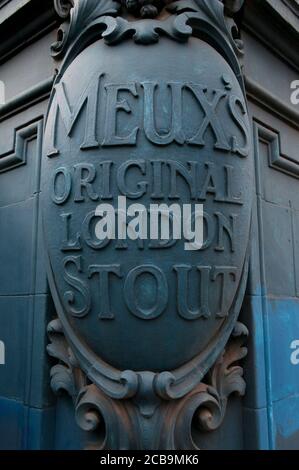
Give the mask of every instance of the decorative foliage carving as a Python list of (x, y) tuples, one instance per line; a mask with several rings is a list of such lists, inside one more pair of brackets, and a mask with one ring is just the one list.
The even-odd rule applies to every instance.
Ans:
[(141, 448), (139, 440), (138, 431), (133, 424), (135, 417), (135, 411), (132, 405), (127, 402), (117, 401), (109, 398), (94, 385), (90, 385), (82, 389), (78, 397), (75, 412), (76, 421), (80, 428), (88, 433), (86, 449), (105, 450), (125, 450)]
[(47, 348), (48, 354), (52, 357), (59, 360), (58, 364), (52, 367), (51, 372), (51, 387), (55, 394), (59, 394), (63, 391), (66, 391), (75, 401), (80, 391), (86, 384), (86, 378), (79, 366), (68, 344), (63, 332), (62, 325), (58, 318), (49, 323), (48, 328), (48, 335), (51, 342)]
[[(244, 395), (246, 386), (243, 377), (243, 370), (238, 362), (246, 356), (247, 350), (244, 344), (248, 334), (247, 328), (239, 322), (235, 326), (231, 339), (203, 382), (187, 393), (180, 399), (164, 399), (156, 393), (156, 382), (159, 375), (149, 372), (138, 373), (139, 381), (138, 391), (133, 399), (117, 400), (110, 397), (94, 384), (90, 384), (84, 373), (80, 369), (76, 360), (63, 334), (60, 321), (56, 319), (49, 324), (48, 332), (51, 343), (48, 347), (48, 353), (60, 361), (58, 365), (53, 366), (51, 373), (51, 384), (53, 391), (57, 394), (65, 391), (71, 396), (75, 404), (75, 414), (77, 423), (82, 430), (87, 432), (86, 448), (99, 450), (134, 449), (146, 449), (148, 432), (155, 437), (156, 441), (151, 443), (152, 448), (163, 449), (198, 449), (192, 434), (193, 425), (203, 432), (214, 431), (221, 426), (225, 415), (229, 396), (234, 393), (240, 396)], [(144, 432), (146, 423), (147, 433)]]
[[(161, 35), (166, 35), (177, 41), (185, 41), (198, 29), (205, 30), (212, 39), (215, 35), (223, 41), (228, 41), (235, 52), (240, 53), (244, 45), (238, 37), (237, 28), (231, 16), (241, 8), (244, 0), (183, 0), (59, 0), (55, 0), (55, 8), (60, 17), (66, 21), (58, 31), (58, 39), (52, 46), (52, 54), (54, 58), (61, 59), (76, 43), (80, 44), (75, 48), (75, 54), (85, 47), (85, 35), (88, 35), (90, 41), (92, 37), (98, 38), (104, 37), (107, 44), (114, 44), (131, 37), (139, 44), (148, 44), (158, 42)], [(129, 21), (117, 15), (125, 10), (143, 18), (155, 18), (163, 8), (169, 14), (176, 17), (163, 19), (136, 21)]]
[(202, 432), (209, 432), (214, 431), (220, 427), (224, 419), (226, 411), (228, 399), (231, 394), (244, 395), (246, 386), (243, 377), (243, 370), (237, 362), (246, 356), (247, 350), (243, 345), (248, 334), (247, 328), (240, 323), (237, 323), (235, 330), (227, 346), (205, 378), (198, 386), (181, 400), (169, 403), (169, 407), (166, 410), (164, 416), (165, 425), (160, 434), (165, 437), (160, 444), (163, 449), (199, 450), (194, 440), (192, 430), (196, 427)]
[(110, 45), (121, 42), (125, 38), (132, 37), (137, 44), (151, 44), (159, 41), (160, 35), (163, 34), (171, 38), (180, 42), (186, 41), (192, 34), (192, 29), (187, 25), (188, 17), (182, 16), (171, 16), (166, 20), (162, 22), (149, 20), (147, 24), (139, 22), (130, 22), (120, 17), (115, 18), (103, 17), (101, 23), (107, 25), (107, 28), (102, 35), (106, 43)]
[[(197, 25), (199, 29), (203, 27), (202, 21), (208, 25), (216, 27), (219, 32), (223, 35), (223, 40), (228, 39), (235, 52), (239, 55), (242, 51), (243, 47), (243, 43), (239, 38), (238, 30), (232, 16), (240, 10), (245, 0), (181, 0), (173, 2), (168, 8), (168, 10), (177, 14), (185, 12), (194, 12), (199, 14), (193, 16), (188, 13), (189, 23), (195, 30)], [(208, 33), (213, 34), (208, 28)]]
[(100, 17), (105, 15), (112, 16), (116, 16), (120, 9), (120, 5), (118, 1), (114, 0), (55, 0), (55, 8), (59, 16), (64, 19), (68, 19), (67, 23), (62, 25), (58, 32), (58, 41), (52, 45), (52, 56), (59, 59), (61, 56), (81, 32), (93, 22)]
[(248, 336), (248, 330), (243, 324), (237, 323), (230, 342), (208, 375), (210, 379), (206, 390), (207, 396), (207, 400), (203, 400), (197, 412), (196, 423), (201, 430), (208, 431), (212, 431), (218, 428), (222, 424), (226, 410), (228, 397), (233, 393), (237, 393), (242, 397), (245, 393), (246, 385), (243, 377), (243, 370), (241, 366), (234, 364), (238, 361), (244, 358), (247, 354), (247, 348), (243, 347), (244, 338)]

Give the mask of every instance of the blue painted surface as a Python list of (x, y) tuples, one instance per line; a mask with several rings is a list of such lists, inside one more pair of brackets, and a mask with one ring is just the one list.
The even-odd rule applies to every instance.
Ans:
[(269, 337), (271, 356), (272, 391), (273, 415), (273, 429), (276, 449), (299, 449), (299, 365), (292, 364), (291, 357), (293, 350), (291, 347), (292, 342), (299, 339), (299, 299), (269, 299), (267, 303), (270, 329), (270, 337)]
[(20, 402), (3, 398), (0, 398), (0, 437), (1, 435), (0, 444), (0, 450), (8, 450), (23, 449), (24, 424), (24, 406)]
[[(273, 401), (281, 400), (293, 395), (299, 394), (299, 365), (292, 364), (291, 359), (291, 355), (293, 351), (290, 344), (295, 340), (299, 340), (299, 299), (268, 299), (268, 311), (270, 330), (270, 338), (269, 336), (271, 355), (272, 389), (272, 397)], [(298, 416), (298, 430), (299, 428), (299, 414)]]
[[(284, 399), (274, 403), (275, 431), (276, 443), (277, 447), (285, 445), (289, 448), (298, 449), (299, 431), (299, 392), (298, 394)], [(292, 445), (288, 445), (287, 446), (288, 442), (292, 442)]]
[(269, 440), (268, 427), (268, 421), (267, 408), (256, 409), (244, 408), (244, 438), (245, 448), (249, 450), (268, 450), (270, 446)]
[(50, 450), (54, 448), (55, 434), (55, 424), (56, 412), (55, 408), (48, 408), (43, 410), (34, 408), (26, 408), (27, 418), (27, 422), (28, 424), (26, 436), (26, 443), (24, 443), (24, 447), (29, 450)]
[(53, 449), (54, 445), (55, 408), (39, 409), (28, 407), (18, 401), (4, 398), (0, 398), (0, 450), (42, 450)]
[(292, 342), (299, 339), (299, 299), (293, 298), (275, 298), (256, 295), (246, 297), (243, 309), (244, 322), (246, 320), (250, 330), (249, 347), (249, 354), (246, 362), (245, 373), (247, 385), (247, 393), (245, 399), (246, 410), (245, 411), (246, 444), (249, 448), (270, 449), (299, 449), (299, 365), (294, 365), (291, 360), (291, 356), (294, 351), (291, 347)]
[(261, 296), (245, 296), (245, 298), (241, 314), (242, 320), (247, 326), (250, 333), (247, 344), (248, 354), (245, 363), (245, 368), (244, 373), (247, 386), (246, 389), (246, 395), (244, 400), (246, 408), (255, 409), (267, 408), (266, 374), (266, 366), (264, 340), (263, 317), (263, 305)]
[(68, 396), (64, 395), (57, 401), (56, 417), (55, 440), (55, 449), (60, 450), (74, 450), (83, 449), (86, 437), (84, 432), (80, 430), (79, 426), (75, 423), (74, 407), (72, 402)]
[(21, 401), (24, 399), (24, 389), (26, 378), (26, 356), (28, 345), (26, 332), (27, 318), (30, 298), (27, 296), (20, 296), (16, 297), (10, 296), (0, 296), (0, 339), (4, 342), (6, 355), (5, 364), (0, 366), (0, 397), (3, 396)]

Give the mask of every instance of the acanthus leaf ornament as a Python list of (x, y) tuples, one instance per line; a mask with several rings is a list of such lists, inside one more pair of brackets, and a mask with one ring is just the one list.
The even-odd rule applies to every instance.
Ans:
[[(52, 46), (52, 56), (59, 61), (75, 42), (81, 42), (85, 34), (90, 37), (93, 29), (98, 29), (97, 38), (102, 34), (109, 43), (111, 36), (111, 45), (119, 39), (133, 36), (137, 43), (146, 44), (157, 42), (161, 34), (167, 34), (179, 41), (186, 40), (198, 26), (204, 31), (207, 26), (210, 30), (209, 35), (213, 35), (211, 28), (215, 28), (214, 34), (223, 35), (224, 45), (228, 38), (230, 43), (238, 55), (242, 54), (243, 44), (235, 33), (237, 29), (233, 19), (224, 15), (224, 8), (231, 16), (241, 8), (244, 0), (227, 0), (222, 2), (218, 0), (188, 0), (164, 1), (165, 10), (177, 15), (187, 14), (177, 20), (173, 18), (167, 21), (157, 19), (145, 21), (126, 21), (121, 16), (117, 16), (126, 1), (118, 0), (55, 0), (55, 8), (60, 17), (67, 21), (60, 29), (58, 33), (58, 40)], [(143, 1), (136, 1), (141, 5), (137, 8), (142, 8)], [(79, 53), (80, 47), (75, 49), (75, 54)], [(215, 40), (220, 40), (219, 35)], [(116, 16), (116, 20), (111, 19)], [(86, 47), (84, 43), (81, 47)]]
[(231, 338), (225, 349), (218, 358), (203, 381), (181, 399), (170, 400), (164, 400), (156, 395), (153, 389), (154, 374), (141, 374), (141, 382), (143, 387), (136, 398), (135, 403), (128, 400), (114, 400), (105, 394), (93, 384), (89, 384), (78, 365), (70, 368), (67, 354), (63, 360), (57, 345), (57, 338), (61, 333), (61, 328), (58, 320), (54, 320), (49, 327), (49, 336), (52, 342), (49, 346), (49, 354), (64, 363), (53, 367), (52, 372), (52, 387), (55, 393), (67, 392), (74, 400), (76, 420), (81, 429), (87, 433), (84, 445), (86, 449), (107, 450), (147, 450), (146, 436), (142, 433), (145, 425), (154, 437), (151, 448), (163, 450), (200, 450), (194, 440), (192, 429), (194, 425), (204, 432), (211, 432), (220, 427), (224, 419), (228, 400), (231, 394), (244, 395), (246, 387), (243, 377), (243, 369), (237, 363), (247, 355), (247, 350), (244, 345), (248, 334), (247, 328), (241, 323), (237, 323)]
[[(245, 394), (245, 384), (240, 366), (235, 364), (247, 354), (243, 344), (248, 330), (237, 322), (247, 283), (253, 173), (251, 134), (240, 62), (241, 46), (232, 17), (242, 3), (216, 0), (192, 0), (143, 2), (78, 0), (56, 0), (55, 6), (64, 23), (51, 53), (60, 63), (49, 104), (44, 143), (43, 180), (43, 214), (48, 279), (58, 318), (50, 323), (48, 353), (60, 362), (51, 370), (51, 385), (56, 394), (64, 390), (73, 398), (78, 425), (91, 436), (88, 448), (123, 449), (198, 449), (198, 444), (193, 440), (192, 426), (196, 425), (204, 432), (212, 431), (222, 424), (230, 394)], [(100, 240), (95, 237), (96, 210), (99, 203), (116, 206), (120, 196), (126, 196), (129, 204), (176, 203), (180, 211), (185, 204), (203, 203), (205, 228), (203, 247), (197, 251), (184, 251), (182, 240)]]
[(100, 17), (105, 15), (116, 16), (120, 8), (120, 6), (117, 0), (54, 0), (55, 10), (62, 19), (66, 20), (66, 24), (62, 25), (58, 32), (58, 40), (51, 46), (52, 56), (57, 59), (60, 59), (68, 48), (80, 33), (94, 21)]

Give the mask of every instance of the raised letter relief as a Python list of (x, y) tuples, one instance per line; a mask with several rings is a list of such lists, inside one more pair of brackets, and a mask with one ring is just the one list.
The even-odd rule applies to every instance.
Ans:
[[(51, 384), (54, 392), (68, 391), (74, 402), (77, 423), (87, 433), (86, 449), (198, 449), (192, 431), (195, 426), (204, 432), (213, 431), (223, 422), (229, 396), (233, 393), (244, 395), (246, 387), (238, 361), (246, 355), (244, 344), (248, 331), (238, 320), (247, 282), (253, 175), (251, 130), (240, 64), (243, 48), (232, 16), (243, 6), (241, 0), (129, 0), (54, 0), (56, 11), (64, 21), (52, 50), (58, 69), (50, 100), (45, 130), (42, 175), (43, 220), (48, 280), (58, 316), (48, 327), (50, 355), (59, 361), (51, 370)], [(186, 205), (203, 204), (204, 242), (199, 250), (185, 250), (185, 239), (148, 237), (100, 239), (96, 235), (97, 224), (104, 230), (104, 220), (113, 205), (116, 209), (116, 219), (110, 228), (131, 226), (137, 228), (140, 220), (145, 221), (149, 234), (154, 232), (149, 220), (149, 204), (155, 204), (161, 212), (171, 205), (175, 214), (180, 214)], [(103, 218), (96, 212), (100, 203), (105, 209)], [(128, 208), (129, 222), (122, 220)]]

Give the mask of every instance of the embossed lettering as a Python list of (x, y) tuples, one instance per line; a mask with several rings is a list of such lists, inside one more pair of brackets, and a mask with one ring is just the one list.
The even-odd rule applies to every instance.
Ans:
[(89, 312), (91, 307), (91, 297), (89, 288), (87, 284), (83, 280), (76, 276), (70, 273), (68, 270), (69, 265), (74, 265), (78, 273), (82, 273), (82, 257), (80, 256), (74, 257), (70, 256), (63, 259), (64, 275), (64, 279), (68, 285), (72, 287), (80, 294), (82, 298), (81, 302), (82, 304), (81, 308), (76, 308), (72, 306), (75, 302), (76, 298), (73, 290), (64, 292), (64, 298), (65, 306), (68, 313), (74, 317), (78, 318), (82, 318), (86, 316)]
[(210, 247), (213, 241), (215, 230), (215, 226), (214, 219), (208, 213), (204, 211), (203, 214), (204, 227), (204, 231), (203, 244), (201, 249), (202, 251)]
[(91, 248), (95, 250), (99, 250), (104, 248), (109, 244), (111, 240), (107, 237), (100, 240), (94, 236), (93, 237), (93, 233), (95, 233), (95, 229), (92, 230), (91, 226), (92, 224), (93, 219), (97, 219), (97, 217), (95, 213), (95, 211), (90, 211), (86, 216), (82, 224), (82, 233), (85, 243)]
[(59, 150), (55, 148), (55, 140), (58, 112), (59, 111), (68, 136), (70, 136), (74, 127), (74, 125), (78, 119), (84, 107), (86, 107), (86, 118), (84, 140), (80, 147), (83, 150), (99, 147), (99, 144), (96, 138), (96, 126), (98, 110), (98, 98), (99, 86), (102, 75), (97, 75), (90, 80), (88, 88), (84, 92), (79, 98), (77, 103), (73, 106), (70, 105), (67, 95), (64, 83), (60, 81), (55, 87), (55, 94), (53, 100), (53, 105), (54, 107), (50, 115), (51, 122), (47, 124), (51, 130), (52, 149), (48, 153), (49, 157), (59, 154)]
[(117, 115), (120, 110), (124, 111), (131, 114), (132, 110), (127, 100), (123, 99), (119, 101), (119, 91), (129, 91), (134, 97), (138, 96), (135, 83), (129, 84), (107, 84), (105, 87), (107, 94), (106, 116), (105, 123), (105, 133), (104, 140), (102, 145), (105, 146), (128, 145), (136, 145), (137, 134), (138, 132), (138, 127), (134, 128), (129, 135), (125, 136), (117, 135)]
[(132, 199), (136, 199), (142, 197), (146, 192), (148, 183), (146, 181), (142, 181), (137, 183), (137, 190), (135, 191), (129, 189), (127, 184), (126, 177), (129, 170), (137, 167), (140, 171), (142, 175), (146, 175), (146, 164), (145, 160), (128, 160), (121, 165), (118, 170), (117, 174), (117, 178), (118, 186), (122, 194), (127, 197)]
[(191, 310), (188, 305), (188, 293), (190, 290), (190, 278), (189, 274), (193, 267), (189, 265), (177, 265), (173, 267), (177, 274), (177, 307), (179, 315), (186, 320), (195, 320), (203, 317), (208, 319), (211, 315), (209, 304), (209, 285), (211, 266), (197, 266), (197, 269), (200, 273), (200, 289), (199, 287), (200, 307), (196, 310)]
[(220, 212), (216, 212), (215, 215), (217, 219), (218, 225), (218, 238), (217, 245), (215, 248), (216, 251), (224, 251), (224, 230), (227, 234), (230, 242), (230, 248), (231, 252), (235, 252), (235, 222), (238, 216), (235, 214), (230, 215), (229, 220)]
[(82, 249), (80, 238), (80, 233), (77, 232), (73, 240), (71, 238), (71, 231), (70, 224), (72, 217), (72, 213), (64, 213), (60, 215), (63, 221), (64, 229), (64, 237), (62, 243), (61, 250), (64, 251), (77, 251)]
[(205, 114), (205, 117), (198, 131), (195, 136), (188, 140), (188, 143), (203, 146), (205, 145), (204, 137), (207, 130), (210, 127), (214, 134), (216, 139), (215, 148), (228, 151), (231, 150), (219, 117), (217, 114), (217, 108), (221, 100), (227, 96), (227, 93), (222, 90), (213, 90), (214, 96), (211, 102), (208, 100), (206, 95), (207, 87), (197, 84), (187, 84), (186, 86), (192, 91), (200, 104)]
[(190, 192), (191, 199), (196, 199), (197, 193), (196, 187), (197, 175), (197, 162), (187, 162), (188, 168), (185, 167), (182, 163), (175, 161), (168, 161), (167, 163), (170, 169), (170, 191), (169, 198), (174, 199), (179, 199), (180, 195), (177, 189), (177, 176), (179, 175), (187, 182)]
[[(135, 268), (130, 271), (127, 276), (124, 287), (125, 300), (128, 308), (132, 314), (142, 319), (147, 320), (155, 319), (161, 315), (167, 306), (168, 298), (168, 285), (166, 277), (162, 270), (156, 266), (148, 265), (143, 265)], [(156, 294), (154, 304), (153, 306), (147, 308), (139, 305), (137, 299), (138, 297), (136, 291), (136, 282), (139, 277), (146, 274), (150, 274), (155, 280), (156, 284)]]
[(212, 163), (205, 163), (205, 166), (207, 170), (207, 173), (205, 179), (199, 198), (199, 200), (205, 201), (207, 197), (207, 194), (213, 194), (215, 197), (217, 194), (217, 189), (215, 179), (215, 165)]
[(75, 191), (74, 202), (81, 202), (85, 201), (85, 196), (83, 193), (83, 189), (84, 189), (89, 198), (94, 201), (97, 201), (99, 198), (98, 194), (94, 190), (92, 184), (94, 182), (96, 175), (96, 171), (94, 165), (85, 163), (86, 164), (78, 164), (74, 165), (75, 173)]
[(161, 129), (159, 133), (156, 128), (155, 97), (155, 92), (158, 87), (158, 83), (154, 82), (145, 82), (141, 83), (144, 89), (144, 131), (149, 141), (158, 145), (168, 145), (174, 141), (180, 144), (185, 143), (185, 137), (182, 128), (182, 91), (183, 83), (171, 82), (166, 85), (171, 89), (171, 109), (170, 114), (171, 118), (170, 129)]
[[(242, 196), (240, 193), (238, 196), (234, 194), (232, 189), (233, 187), (233, 181), (234, 167), (233, 167), (229, 165), (224, 165), (225, 179), (225, 197), (223, 198), (223, 202), (230, 203), (238, 204), (242, 205), (243, 203)], [(221, 199), (218, 200), (221, 201)]]
[(219, 276), (221, 279), (221, 284), (220, 305), (220, 309), (216, 315), (218, 318), (222, 318), (228, 315), (229, 313), (226, 308), (226, 303), (227, 301), (226, 296), (227, 292), (230, 292), (229, 286), (230, 282), (235, 282), (237, 274), (237, 267), (227, 267), (221, 266), (223, 267), (215, 267), (212, 274), (211, 279), (215, 282)]
[(244, 137), (244, 144), (242, 148), (238, 142), (236, 136), (232, 136), (232, 152), (236, 153), (242, 157), (247, 157), (249, 153), (250, 135), (250, 131), (245, 123), (242, 119), (238, 111), (237, 106), (238, 104), (243, 116), (247, 115), (246, 105), (244, 103), (239, 97), (235, 95), (231, 95), (229, 98), (229, 109), (233, 119), (241, 131)]
[(155, 160), (151, 162), (153, 174), (153, 185), (151, 197), (153, 199), (163, 199), (164, 197), (162, 177), (162, 170), (164, 163), (164, 161), (160, 160)]
[(106, 199), (108, 200), (113, 198), (112, 193), (111, 195), (110, 179), (113, 163), (112, 161), (106, 161), (100, 163), (100, 167), (102, 170), (102, 188), (101, 197), (102, 199)]
[(121, 278), (121, 268), (119, 264), (113, 265), (93, 265), (89, 266), (88, 273), (88, 277), (91, 278), (97, 273), (99, 277), (99, 285), (98, 296), (100, 304), (100, 311), (98, 315), (99, 319), (104, 320), (110, 320), (114, 319), (114, 315), (111, 311), (110, 303), (110, 299), (109, 278), (113, 274), (119, 278)]
[[(70, 195), (72, 186), (72, 179), (70, 174), (68, 170), (64, 167), (60, 167), (54, 171), (52, 178), (51, 185), (51, 196), (52, 200), (55, 204), (60, 205), (67, 201)], [(58, 185), (62, 189), (60, 194), (58, 191)], [(62, 180), (62, 184), (59, 185), (59, 180)]]

